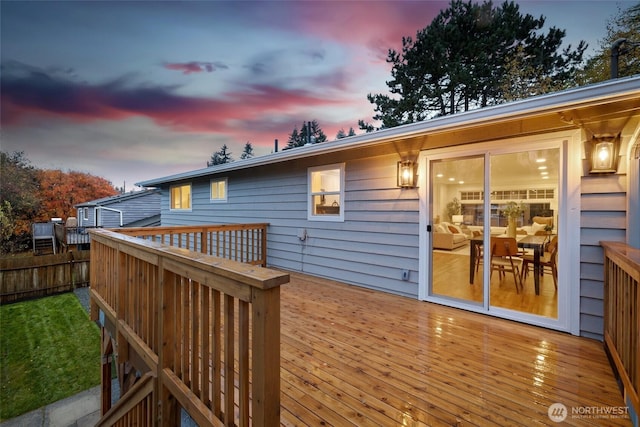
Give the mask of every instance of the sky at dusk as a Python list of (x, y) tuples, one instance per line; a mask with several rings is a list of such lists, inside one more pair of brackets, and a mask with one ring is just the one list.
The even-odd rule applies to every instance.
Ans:
[[(317, 120), (330, 141), (342, 129), (356, 128), (359, 118), (370, 122), (375, 110), (365, 97), (369, 93), (387, 93), (391, 67), (385, 60), (389, 48), (400, 49), (403, 36), (413, 36), (450, 3), (438, 1), (316, 1), (80, 2), (0, 1), (1, 117), (0, 147), (5, 152), (22, 151), (35, 167), (91, 172), (131, 191), (135, 182), (205, 167), (212, 153), (226, 143), (237, 160), (246, 142), (252, 142), (256, 156), (272, 153), (275, 138), (282, 149), (294, 127), (300, 128), (303, 121)], [(638, 1), (555, 0), (551, 1), (519, 0), (521, 13), (547, 17), (545, 31), (551, 26), (566, 30), (565, 42), (575, 46), (584, 39), (593, 50), (605, 34), (607, 20)]]

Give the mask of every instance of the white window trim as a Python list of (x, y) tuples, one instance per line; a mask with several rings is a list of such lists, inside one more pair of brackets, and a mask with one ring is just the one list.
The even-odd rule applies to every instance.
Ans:
[[(228, 178), (224, 177), (226, 178), (221, 178), (211, 179), (210, 181), (209, 190), (210, 202), (213, 203), (225, 203), (227, 202), (228, 194)], [(222, 180), (225, 184), (225, 193), (224, 198), (211, 198), (211, 186), (215, 183), (221, 182)]]
[[(181, 212), (188, 212), (192, 211), (193, 203), (193, 188), (191, 183), (187, 183), (189, 184), (178, 184), (170, 186), (169, 193), (169, 205), (170, 211)], [(172, 190), (177, 187), (185, 187), (183, 186), (187, 186), (189, 187), (190, 195), (190, 207), (188, 208), (173, 208), (172, 205), (173, 205), (172, 200)]]
[[(475, 311), (471, 305), (452, 302), (444, 302), (449, 306), (462, 308), (530, 324), (564, 331), (579, 336), (580, 314), (580, 221), (570, 220), (570, 216), (580, 211), (580, 193), (569, 189), (579, 188), (581, 165), (580, 147), (581, 143), (580, 131), (561, 132), (548, 133), (538, 137), (535, 143), (531, 136), (503, 139), (482, 143), (422, 151), (420, 155), (418, 176), (423, 180), (419, 186), (420, 238), (419, 255), (419, 299), (429, 301), (442, 303), (444, 299), (439, 299), (428, 294), (430, 262), (428, 252), (431, 236), (427, 231), (428, 217), (430, 206), (427, 184), (429, 171), (428, 166), (429, 161), (441, 157), (467, 156), (479, 154), (493, 155), (521, 151), (526, 141), (529, 150), (558, 147), (561, 151), (562, 177), (558, 183), (558, 223), (565, 224), (560, 233), (559, 261), (564, 267), (559, 271), (558, 281), (568, 285), (559, 288), (558, 311), (561, 316), (557, 319), (549, 319), (520, 312), (516, 313), (495, 306), (488, 312), (484, 306)], [(488, 180), (490, 171), (488, 163), (485, 168), (485, 184)]]
[[(307, 168), (307, 203), (308, 207), (307, 212), (308, 213), (307, 220), (313, 221), (344, 222), (345, 202), (344, 194), (345, 184), (345, 163), (340, 163), (336, 164), (333, 164)], [(311, 190), (312, 186), (311, 179), (312, 173), (325, 170), (333, 170), (338, 168), (340, 172), (340, 188), (339, 195), (341, 203), (339, 215), (313, 215), (313, 194)]]

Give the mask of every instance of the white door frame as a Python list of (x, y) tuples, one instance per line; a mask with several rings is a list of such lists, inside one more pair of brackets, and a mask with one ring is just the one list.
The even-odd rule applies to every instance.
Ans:
[[(582, 147), (579, 131), (553, 133), (534, 137), (522, 137), (469, 145), (422, 151), (419, 156), (418, 172), (419, 176), (419, 287), (418, 291), (419, 299), (526, 323), (569, 332), (579, 336), (580, 308), (580, 178), (582, 171)], [(545, 148), (560, 148), (560, 175), (558, 185), (558, 219), (559, 243), (558, 262), (561, 266), (558, 275), (558, 320), (490, 306), (488, 297), (489, 287), (485, 287), (484, 307), (463, 302), (451, 300), (428, 294), (431, 277), (431, 235), (426, 228), (431, 225), (429, 198), (429, 161), (442, 158), (465, 157), (477, 155), (487, 155), (486, 160), (491, 155)], [(489, 194), (488, 189), (490, 172), (488, 166), (485, 170), (485, 194)], [(483, 283), (489, 283), (487, 270)], [(485, 200), (485, 209), (490, 202)]]

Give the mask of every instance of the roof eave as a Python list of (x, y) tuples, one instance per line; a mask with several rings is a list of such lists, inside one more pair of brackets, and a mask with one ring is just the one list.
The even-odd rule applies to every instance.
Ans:
[(442, 131), (462, 126), (468, 126), (489, 121), (496, 121), (526, 117), (553, 110), (561, 110), (569, 106), (573, 108), (618, 96), (622, 97), (632, 93), (640, 93), (640, 76), (611, 80), (605, 82), (498, 105), (386, 129), (323, 143), (291, 149), (253, 158), (144, 181), (135, 184), (144, 187), (153, 187), (163, 184), (271, 164), (310, 157), (325, 153), (374, 145), (389, 140), (410, 137), (418, 133)]

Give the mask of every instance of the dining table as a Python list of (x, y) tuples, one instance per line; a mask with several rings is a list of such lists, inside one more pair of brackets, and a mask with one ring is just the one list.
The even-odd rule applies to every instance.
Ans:
[[(516, 240), (518, 247), (524, 248), (533, 249), (534, 259), (534, 280), (535, 294), (539, 296), (540, 290), (540, 278), (541, 268), (540, 260), (544, 252), (545, 245), (549, 240), (549, 236), (543, 235), (517, 235)], [(474, 284), (475, 268), (475, 262), (477, 254), (480, 253), (479, 248), (483, 245), (484, 241), (483, 236), (474, 236), (468, 240), (470, 240), (470, 247), (469, 278), (470, 284)], [(506, 235), (498, 237), (507, 237)]]

